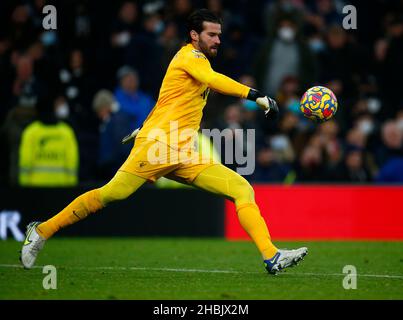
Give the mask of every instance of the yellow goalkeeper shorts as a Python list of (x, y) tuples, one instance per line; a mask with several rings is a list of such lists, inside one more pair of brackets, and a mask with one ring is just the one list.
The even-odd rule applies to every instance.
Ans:
[(164, 176), (170, 179), (189, 184), (197, 177), (199, 173), (208, 167), (218, 164), (210, 157), (197, 152), (195, 148), (188, 148), (185, 150), (178, 150), (164, 143), (159, 141), (141, 138), (136, 140), (130, 154), (119, 170), (133, 174), (154, 182), (159, 178)]

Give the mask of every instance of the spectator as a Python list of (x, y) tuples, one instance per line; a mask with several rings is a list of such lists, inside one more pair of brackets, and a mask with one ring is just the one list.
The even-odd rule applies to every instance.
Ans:
[(139, 15), (137, 3), (129, 1), (125, 1), (119, 9), (118, 16), (112, 25), (111, 30), (111, 43), (112, 47), (117, 48), (122, 48), (126, 47), (129, 43), (133, 35), (139, 28)]
[[(255, 138), (258, 145), (259, 142), (264, 140), (264, 133), (261, 127), (267, 124), (266, 120), (262, 116), (262, 111), (255, 102), (246, 99), (242, 99), (238, 102), (241, 106), (242, 114), (243, 129), (253, 129), (255, 132)], [(239, 78), (239, 82), (243, 84), (252, 88), (256, 88), (256, 81), (254, 77), (248, 74), (244, 74)]]
[(189, 0), (173, 0), (171, 6), (168, 10), (167, 18), (173, 21), (174, 21), (177, 26), (180, 39), (184, 40), (186, 37), (186, 27), (187, 19), (190, 14), (193, 10), (192, 2)]
[(274, 152), (267, 146), (262, 148), (257, 152), (256, 165), (255, 171), (252, 176), (247, 178), (256, 182), (280, 182), (284, 181), (287, 175), (290, 170), (290, 166), (281, 162), (277, 160)]
[(28, 47), (32, 40), (36, 38), (39, 32), (39, 28), (35, 28), (34, 24), (31, 18), (30, 13), (29, 6), (22, 4), (18, 4), (13, 11), (11, 15), (8, 27), (8, 36), (12, 43), (15, 49), (19, 50), (23, 50)]
[(401, 93), (401, 89), (403, 86), (403, 80), (401, 75), (403, 74), (403, 63), (401, 58), (401, 54), (403, 50), (403, 18), (397, 14), (387, 24), (387, 38), (381, 43), (382, 47), (378, 56), (378, 61), (380, 61), (379, 69), (380, 68), (379, 74), (380, 86), (385, 102), (384, 106), (381, 111), (382, 119), (386, 119), (394, 116), (394, 112), (396, 109), (403, 101)]
[(10, 51), (11, 43), (7, 39), (0, 36), (0, 101), (3, 101), (2, 106), (0, 109), (0, 126), (10, 108), (13, 106), (13, 102), (11, 100), (12, 92), (11, 94), (12, 84), (10, 80), (13, 76), (13, 69), (10, 63), (9, 64), (11, 49)]
[(17, 106), (9, 111), (0, 131), (1, 140), (0, 138), (1, 148), (6, 156), (1, 158), (1, 165), (4, 170), (1, 176), (5, 183), (9, 183), (11, 185), (18, 185), (18, 174), (19, 170), (18, 168), (19, 148), (21, 139), (21, 135), (26, 126), (33, 122), (36, 118), (36, 109)]
[(382, 136), (383, 144), (378, 152), (378, 158), (380, 165), (379, 173), (376, 177), (376, 182), (388, 182), (390, 183), (403, 182), (403, 133), (400, 129), (396, 121), (387, 121), (382, 128)]
[(398, 111), (396, 116), (397, 124), (398, 127), (401, 132), (403, 132), (403, 109), (402, 109)]
[(43, 88), (40, 82), (34, 74), (33, 66), (33, 62), (31, 58), (27, 55), (23, 55), (16, 58), (16, 74), (13, 85), (12, 89), (13, 99), (13, 106), (17, 105), (23, 107), (35, 107), (37, 102), (38, 96)]
[(252, 67), (251, 62), (251, 58), (255, 53), (259, 43), (255, 37), (247, 33), (246, 26), (241, 18), (229, 22), (227, 29), (223, 35), (224, 38), (220, 47), (220, 54), (217, 58), (217, 68), (219, 68), (221, 72), (235, 79), (246, 73), (250, 72)]
[(318, 30), (320, 29), (314, 28), (310, 31), (308, 41), (309, 47), (315, 56), (315, 62), (318, 57), (326, 48), (326, 43), (323, 36), (323, 33)]
[(54, 82), (54, 79), (58, 77), (58, 68), (55, 60), (59, 60), (58, 59), (57, 55), (53, 56), (54, 55), (48, 53), (49, 48), (45, 47), (41, 41), (35, 41), (26, 51), (26, 55), (32, 59), (33, 65), (34, 74), (41, 82), (46, 83), (50, 83)]
[(331, 25), (336, 24), (341, 25), (343, 18), (343, 16), (336, 11), (335, 1), (329, 0), (321, 0), (319, 1), (313, 1), (309, 7), (310, 11), (306, 18), (309, 23), (317, 28), (317, 29), (322, 30)]
[(283, 78), (280, 85), (279, 89), (277, 92), (276, 99), (283, 109), (293, 112), (300, 115), (299, 108), (300, 92), (299, 82), (297, 78), (292, 76), (288, 76)]
[(296, 165), (297, 181), (302, 182), (320, 182), (323, 178), (322, 171), (323, 173), (323, 156), (321, 150), (318, 146), (314, 145), (308, 145), (303, 151), (301, 156), (298, 161)]
[(295, 112), (287, 111), (281, 118), (279, 122), (279, 131), (285, 135), (290, 139), (290, 142), (295, 153), (299, 155), (304, 148), (308, 139), (309, 132), (301, 125), (300, 117)]
[(79, 49), (73, 49), (69, 55), (68, 66), (59, 70), (59, 79), (61, 83), (63, 95), (67, 98), (66, 102), (71, 110), (73, 117), (78, 119), (80, 126), (84, 129), (88, 127), (88, 122), (92, 120), (92, 114), (89, 107), (93, 90), (93, 86), (92, 81), (85, 64), (83, 52)]
[(114, 93), (116, 99), (119, 104), (121, 111), (132, 117), (133, 125), (133, 131), (136, 127), (140, 127), (153, 107), (155, 103), (151, 97), (139, 89), (139, 78), (137, 72), (133, 69), (127, 66), (123, 66), (118, 71), (117, 75), (119, 82), (119, 86)]
[(96, 146), (97, 136), (96, 132), (97, 124), (96, 118), (91, 110), (91, 100), (93, 95), (94, 87), (93, 77), (87, 63), (82, 49), (73, 48), (69, 53), (67, 66), (63, 68), (59, 71), (59, 78), (61, 85), (62, 96), (65, 100), (59, 98), (56, 114), (58, 118), (68, 122), (72, 125), (76, 132), (77, 138), (80, 142), (79, 146), (79, 150), (81, 162), (80, 167), (80, 179), (89, 180), (95, 173), (95, 168), (92, 163), (96, 160)]
[(359, 81), (364, 78), (365, 73), (368, 68), (368, 59), (365, 52), (355, 44), (349, 42), (347, 33), (340, 25), (332, 25), (327, 32), (327, 48), (319, 55), (320, 73), (319, 77), (322, 82), (329, 81), (341, 81), (337, 84), (342, 87), (336, 90), (335, 94), (339, 97), (343, 94), (343, 98), (354, 96), (357, 92)]
[(365, 149), (367, 145), (367, 135), (363, 134), (365, 133), (357, 127), (354, 127), (347, 132), (345, 140), (345, 143), (349, 146), (357, 147), (361, 149)]
[(346, 153), (345, 160), (341, 168), (339, 175), (334, 176), (335, 181), (339, 180), (345, 182), (366, 183), (371, 181), (371, 175), (368, 169), (364, 163), (364, 156), (362, 150), (358, 148), (349, 148)]
[[(104, 54), (99, 63), (102, 63), (102, 68), (105, 68), (109, 76), (113, 77), (116, 71), (121, 65), (126, 63), (127, 50), (133, 38), (141, 29), (140, 18), (140, 10), (138, 3), (133, 1), (124, 1), (119, 8), (116, 17), (111, 22), (109, 33), (109, 43), (106, 47)], [(104, 80), (108, 82), (108, 79)]]
[(218, 129), (222, 131), (224, 138), (220, 140), (221, 146), (215, 146), (221, 153), (221, 162), (228, 167), (234, 170), (238, 167), (236, 161), (236, 154), (243, 154), (247, 151), (248, 145), (246, 139), (246, 135), (244, 135), (243, 131), (238, 129), (243, 129), (243, 125), (242, 110), (239, 104), (234, 104), (227, 106), (221, 119), (220, 119), (214, 124)]
[(280, 20), (285, 18), (289, 18), (293, 20), (299, 28), (302, 26), (304, 17), (303, 13), (303, 9), (299, 1), (289, 0), (279, 0), (268, 2), (263, 11), (264, 29), (265, 27), (266, 34), (270, 36), (275, 33)]
[(163, 70), (166, 70), (171, 60), (176, 53), (181, 47), (181, 40), (179, 39), (178, 32), (176, 24), (170, 21), (166, 25), (163, 31), (158, 40), (159, 44), (163, 47), (162, 62), (161, 60)]
[(290, 164), (294, 162), (295, 158), (295, 154), (290, 140), (288, 136), (284, 134), (275, 134), (277, 135), (273, 135), (270, 139), (270, 146), (274, 155), (276, 159), (282, 163), (286, 164)]
[(255, 64), (255, 72), (259, 88), (271, 96), (276, 96), (278, 90), (284, 78), (288, 76), (292, 76), (299, 79), (302, 87), (307, 87), (307, 84), (314, 82), (315, 73), (313, 57), (307, 45), (301, 40), (297, 26), (293, 20), (288, 18), (283, 18), (279, 23), (277, 27), (277, 33), (273, 39), (268, 38), (257, 58)]
[[(206, 5), (206, 8), (212, 12), (217, 16), (219, 17), (224, 21), (230, 21), (232, 16), (230, 14), (224, 7), (223, 1), (221, 0), (207, 0), (205, 1)], [(225, 24), (224, 27), (225, 29)]]
[(78, 144), (74, 133), (71, 127), (65, 123), (57, 121), (53, 113), (53, 100), (49, 97), (38, 99), (37, 110), (38, 108), (38, 119), (26, 127), (22, 134), (19, 156), (19, 185), (26, 187), (60, 187), (73, 186), (78, 183), (78, 173), (79, 161)]
[(122, 146), (121, 142), (122, 138), (135, 129), (134, 121), (132, 117), (121, 111), (117, 102), (111, 92), (107, 90), (100, 90), (95, 94), (93, 101), (93, 109), (97, 116), (100, 122), (99, 133), (98, 170), (98, 177), (104, 179), (109, 179), (118, 169), (127, 157), (129, 155), (132, 145), (128, 144)]
[(338, 135), (339, 135), (339, 127), (337, 121), (331, 120), (324, 123), (319, 126), (319, 134), (321, 138), (322, 145), (327, 158), (328, 165), (334, 166), (338, 164), (341, 160), (341, 155), (342, 145)]
[(133, 35), (126, 49), (123, 62), (128, 65), (134, 68), (137, 72), (142, 81), (141, 85), (143, 90), (151, 93), (153, 97), (157, 97), (164, 72), (161, 67), (163, 56), (162, 51), (164, 50), (158, 40), (164, 29), (164, 24), (159, 13), (153, 13), (144, 16), (141, 30)]
[(75, 38), (75, 42), (81, 45), (85, 45), (85, 41), (91, 41), (91, 20), (89, 14), (89, 9), (87, 3), (79, 3), (76, 8), (74, 15), (75, 19), (74, 24), (74, 31), (73, 33)]

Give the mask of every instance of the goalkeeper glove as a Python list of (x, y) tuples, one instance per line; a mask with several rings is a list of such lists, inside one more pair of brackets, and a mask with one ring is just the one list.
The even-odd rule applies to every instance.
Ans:
[(135, 129), (133, 132), (123, 138), (121, 142), (122, 144), (126, 144), (133, 140), (134, 140), (141, 128), (142, 127)]
[(254, 101), (258, 104), (260, 108), (264, 110), (265, 114), (266, 119), (276, 119), (279, 113), (279, 109), (275, 100), (269, 97), (262, 94), (258, 91), (254, 89), (250, 89), (247, 99), (250, 100)]

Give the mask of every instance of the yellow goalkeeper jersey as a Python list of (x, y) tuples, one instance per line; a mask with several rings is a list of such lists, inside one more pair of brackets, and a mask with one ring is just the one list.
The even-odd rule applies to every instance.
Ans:
[(160, 89), (158, 101), (144, 122), (142, 128), (139, 132), (136, 139), (152, 139), (167, 143), (169, 146), (180, 149), (193, 143), (191, 137), (192, 133), (197, 134), (203, 114), (203, 109), (205, 105), (210, 89), (219, 92), (223, 94), (246, 98), (249, 92), (250, 88), (237, 82), (226, 76), (216, 72), (212, 68), (209, 61), (203, 53), (195, 49), (192, 44), (187, 44), (180, 49), (174, 57), (169, 65)]

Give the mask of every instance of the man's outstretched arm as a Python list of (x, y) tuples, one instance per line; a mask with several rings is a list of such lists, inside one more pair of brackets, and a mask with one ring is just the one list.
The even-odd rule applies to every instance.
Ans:
[(267, 118), (275, 118), (279, 111), (276, 102), (272, 99), (261, 93), (257, 90), (248, 87), (220, 73), (214, 71), (207, 59), (199, 56), (189, 57), (185, 63), (183, 64), (185, 71), (198, 81), (207, 85), (213, 90), (222, 94), (234, 96), (250, 100), (256, 102), (262, 110), (264, 110)]
[(233, 96), (237, 96), (241, 98), (245, 98), (249, 100), (254, 101), (258, 104), (261, 109), (265, 111), (265, 116), (268, 118), (275, 118), (279, 112), (278, 106), (275, 100), (261, 93), (257, 90), (248, 87), (222, 74), (216, 72), (212, 70), (212, 72), (206, 80), (209, 81), (205, 83), (207, 83), (211, 89), (220, 93)]

